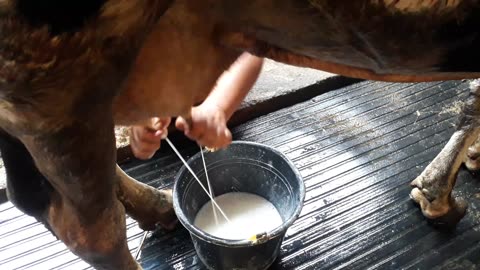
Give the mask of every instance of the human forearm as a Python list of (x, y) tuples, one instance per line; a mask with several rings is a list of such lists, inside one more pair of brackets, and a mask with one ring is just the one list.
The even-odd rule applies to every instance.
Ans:
[(217, 82), (217, 84), (202, 105), (213, 105), (219, 107), (225, 114), (226, 119), (230, 118), (239, 106), (255, 83), (262, 69), (263, 59), (247, 53), (243, 53), (231, 67), (231, 68), (222, 75)]

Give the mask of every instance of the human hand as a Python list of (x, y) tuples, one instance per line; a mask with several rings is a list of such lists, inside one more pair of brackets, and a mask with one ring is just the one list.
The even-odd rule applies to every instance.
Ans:
[(175, 124), (177, 129), (183, 131), (186, 136), (191, 139), (197, 141), (200, 145), (215, 149), (228, 147), (232, 140), (232, 136), (230, 131), (227, 126), (225, 113), (219, 106), (204, 103), (199, 106), (192, 108), (191, 113), (191, 117), (188, 122), (184, 117), (178, 117)]
[(155, 117), (148, 120), (148, 122), (142, 125), (136, 125), (131, 127), (129, 136), (130, 144), (133, 153), (136, 158), (145, 160), (151, 158), (160, 147), (161, 140), (166, 138), (168, 134), (168, 127), (171, 121), (171, 117), (159, 118)]

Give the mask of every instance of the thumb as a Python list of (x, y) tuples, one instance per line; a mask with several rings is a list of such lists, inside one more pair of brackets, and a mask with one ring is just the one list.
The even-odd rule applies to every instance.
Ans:
[(180, 117), (177, 118), (176, 121), (175, 125), (177, 129), (178, 129), (185, 132), (186, 133), (188, 133), (189, 129), (189, 126), (187, 122), (184, 118), (180, 116)]

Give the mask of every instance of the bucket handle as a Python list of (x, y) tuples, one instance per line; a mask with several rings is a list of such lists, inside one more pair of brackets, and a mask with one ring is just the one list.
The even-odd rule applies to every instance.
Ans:
[(261, 244), (262, 244), (268, 241), (269, 239), (268, 234), (265, 232), (261, 233), (260, 233), (253, 236), (248, 239), (252, 245)]

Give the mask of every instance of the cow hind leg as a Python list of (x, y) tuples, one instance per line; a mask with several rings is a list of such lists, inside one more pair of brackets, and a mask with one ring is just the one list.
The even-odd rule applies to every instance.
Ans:
[(422, 211), (425, 216), (440, 225), (455, 225), (465, 214), (467, 206), (463, 199), (459, 198), (453, 198), (452, 193), (458, 172), (466, 156), (469, 149), (478, 137), (480, 130), (478, 120), (478, 116), (480, 113), (480, 81), (474, 81), (471, 85), (471, 91), (464, 108), (461, 120), (459, 127), (442, 150), (430, 164), (426, 168), (411, 184), (413, 188), (410, 195), (413, 200), (420, 205)]
[(117, 197), (117, 187), (119, 179), (115, 171), (116, 152), (113, 120), (110, 113), (103, 106), (99, 106), (97, 111), (91, 113), (96, 116), (83, 115), (72, 120), (73, 124), (64, 127), (54, 132), (48, 132), (34, 136), (24, 136), (19, 138), (31, 155), (37, 168), (46, 178), (53, 188), (49, 200), (45, 216), (46, 221), (53, 232), (71, 251), (97, 269), (112, 270), (117, 269), (136, 270), (141, 268), (129, 251), (126, 238), (126, 211), (122, 203)]
[[(134, 270), (143, 269), (133, 258), (128, 248), (126, 237), (126, 232), (125, 209), (119, 200), (115, 199), (103, 202), (100, 209), (97, 203), (89, 209), (88, 205), (77, 206), (71, 204), (68, 200), (55, 193), (52, 197), (52, 202), (48, 212), (48, 223), (58, 238), (65, 243), (72, 252), (84, 260), (96, 269), (101, 270), (112, 270), (117, 269)], [(95, 215), (95, 219), (91, 219), (91, 215)]]
[(35, 165), (31, 156), (23, 144), (18, 140), (0, 130), (0, 149), (6, 170), (7, 178), (7, 194), (9, 201), (15, 205), (19, 209), (26, 214), (34, 217), (39, 221), (48, 226), (45, 219), (45, 214), (50, 202), (50, 198), (53, 188), (44, 176), (40, 173)]
[[(133, 259), (128, 250), (125, 237), (125, 212), (121, 203), (117, 200), (109, 202), (107, 207), (97, 215), (96, 220), (88, 221), (89, 218), (82, 217), (82, 211), (65, 200), (56, 192), (48, 181), (38, 170), (29, 152), (21, 142), (5, 133), (0, 131), (0, 148), (7, 172), (7, 194), (11, 202), (19, 209), (26, 214), (34, 217), (44, 225), (69, 247), (71, 251), (98, 269), (141, 269)], [(94, 207), (81, 206), (85, 209), (98, 209), (98, 204)]]

